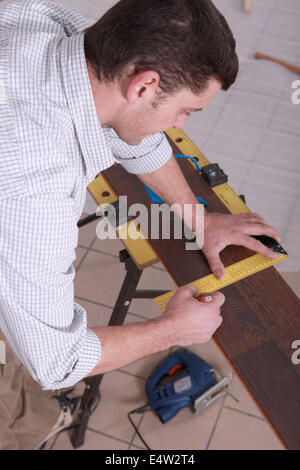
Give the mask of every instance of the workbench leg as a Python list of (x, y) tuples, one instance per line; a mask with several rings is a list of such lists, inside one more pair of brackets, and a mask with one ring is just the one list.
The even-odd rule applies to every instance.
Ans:
[[(123, 324), (130, 305), (135, 293), (137, 285), (140, 279), (142, 272), (137, 267), (128, 254), (125, 249), (120, 252), (120, 261), (125, 263), (125, 268), (127, 273), (109, 322), (108, 326), (114, 326)], [(100, 398), (100, 394), (99, 387), (103, 378), (103, 374), (84, 379), (86, 387), (82, 397), (77, 419), (74, 430), (71, 437), (71, 442), (74, 448), (77, 448), (84, 443), (85, 432), (87, 427), (89, 418), (99, 404)]]

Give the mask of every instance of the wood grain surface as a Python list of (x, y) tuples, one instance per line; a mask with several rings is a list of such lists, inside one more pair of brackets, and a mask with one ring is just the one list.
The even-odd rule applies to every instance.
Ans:
[[(293, 341), (300, 338), (300, 300), (273, 267), (223, 289), (226, 301), (222, 309), (223, 323), (214, 336), (216, 342), (227, 357), (277, 434), (288, 449), (300, 449), (300, 365), (294, 365), (291, 360), (293, 351), (291, 347)], [(186, 284), (210, 273), (208, 265), (201, 251), (186, 251), (184, 240), (160, 240), (149, 240), (156, 253), (178, 286)], [(118, 195), (128, 195), (128, 204), (143, 203), (150, 208), (151, 202), (142, 184), (136, 176), (128, 173), (121, 167), (116, 165), (102, 173), (112, 186)], [(209, 204), (208, 211), (227, 213), (227, 210), (208, 185), (186, 160), (180, 158), (178, 162), (195, 195), (204, 198)], [(254, 253), (241, 247), (229, 246), (220, 255), (226, 267)], [(180, 153), (173, 143), (174, 152)]]

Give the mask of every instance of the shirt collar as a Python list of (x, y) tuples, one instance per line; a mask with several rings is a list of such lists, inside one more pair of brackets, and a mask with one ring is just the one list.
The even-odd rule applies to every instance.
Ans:
[(91, 182), (103, 170), (113, 165), (115, 162), (113, 155), (106, 141), (97, 113), (94, 101), (85, 58), (84, 47), (84, 32), (79, 33), (63, 39), (61, 43), (61, 67), (64, 87), (68, 104), (79, 142), (86, 165), (88, 181)]

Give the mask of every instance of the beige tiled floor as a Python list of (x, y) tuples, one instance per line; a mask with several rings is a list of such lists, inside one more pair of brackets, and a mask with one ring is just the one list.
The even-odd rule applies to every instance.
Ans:
[[(248, 392), (236, 375), (229, 396), (213, 405), (200, 415), (193, 414), (190, 409), (183, 410), (170, 422), (163, 425), (152, 412), (134, 416), (135, 421), (149, 446), (154, 449), (183, 449), (187, 450), (210, 449), (283, 449), (282, 445)], [(90, 419), (84, 445), (81, 449), (139, 449), (145, 448), (132, 428), (127, 418), (127, 412), (146, 403), (145, 384), (147, 378), (155, 367), (169, 352), (165, 351), (148, 357), (114, 372), (106, 373), (101, 386), (102, 401)], [(87, 310), (89, 327), (107, 324), (124, 276), (125, 271), (118, 258), (118, 251), (124, 247), (119, 240), (102, 242), (96, 238), (96, 221), (79, 230), (79, 245), (77, 249), (75, 288), (76, 300)], [(212, 365), (223, 375), (229, 375), (232, 371), (230, 364), (213, 340), (205, 344), (193, 346), (189, 348)], [(173, 288), (174, 284), (161, 265), (145, 269), (139, 284), (139, 288)], [(141, 322), (161, 314), (153, 300), (136, 300), (131, 304), (125, 323)], [(62, 433), (52, 445), (52, 449), (72, 449), (68, 433)], [(289, 273), (287, 281), (298, 289), (300, 278)]]

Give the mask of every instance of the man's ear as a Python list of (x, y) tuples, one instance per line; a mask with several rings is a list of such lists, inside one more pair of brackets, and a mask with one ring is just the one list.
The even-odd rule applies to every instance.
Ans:
[(159, 88), (160, 77), (158, 73), (154, 71), (145, 71), (139, 73), (134, 77), (130, 81), (127, 87), (126, 94), (126, 98), (129, 104), (133, 104), (137, 102), (140, 98), (148, 96), (150, 101), (155, 97), (158, 86)]

